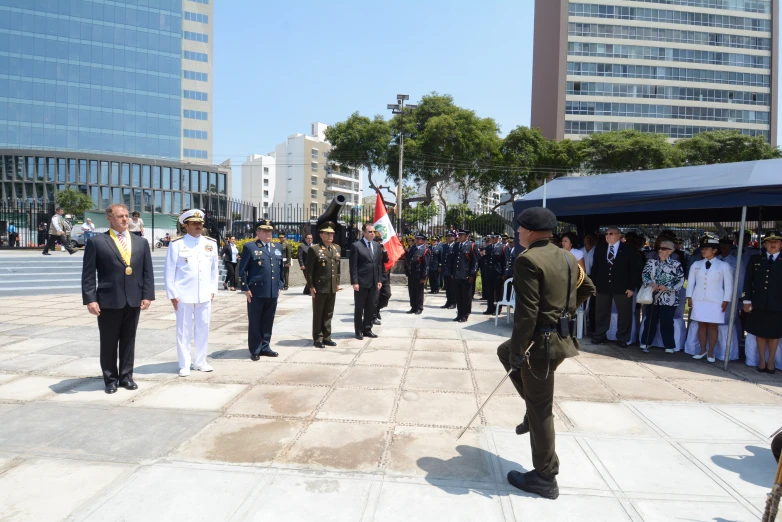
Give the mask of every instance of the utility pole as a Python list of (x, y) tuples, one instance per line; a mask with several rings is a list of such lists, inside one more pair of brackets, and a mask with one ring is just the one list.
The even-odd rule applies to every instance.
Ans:
[(403, 117), (406, 110), (410, 111), (417, 109), (417, 104), (409, 104), (405, 105), (405, 101), (409, 100), (409, 95), (403, 94), (397, 94), (397, 104), (388, 104), (386, 109), (391, 109), (393, 114), (400, 114), (399, 149), (399, 173), (397, 193), (397, 204), (396, 208), (397, 216), (397, 233), (402, 235), (402, 216), (403, 172), (404, 138)]

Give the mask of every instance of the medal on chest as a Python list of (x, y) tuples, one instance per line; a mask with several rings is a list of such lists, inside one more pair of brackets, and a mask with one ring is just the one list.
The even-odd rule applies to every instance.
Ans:
[(213, 245), (209, 244), (206, 244), (205, 247), (204, 246), (206, 252), (212, 252), (213, 248)]
[(125, 270), (125, 274), (128, 276), (132, 275), (132, 268), (129, 266), (127, 266)]

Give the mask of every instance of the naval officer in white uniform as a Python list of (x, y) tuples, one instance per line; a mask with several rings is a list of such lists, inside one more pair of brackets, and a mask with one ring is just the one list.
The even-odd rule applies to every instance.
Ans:
[(165, 284), (167, 296), (171, 301), (176, 312), (176, 329), (179, 372), (180, 377), (190, 376), (191, 363), (190, 339), (194, 330), (195, 355), (192, 364), (192, 369), (207, 372), (214, 370), (206, 361), (208, 346), (208, 338), (212, 300), (217, 292), (219, 272), (218, 265), (219, 254), (217, 244), (215, 240), (202, 235), (204, 222), (203, 212), (197, 209), (187, 210), (178, 220), (185, 226), (187, 234), (180, 238), (174, 240), (169, 244), (164, 271)]

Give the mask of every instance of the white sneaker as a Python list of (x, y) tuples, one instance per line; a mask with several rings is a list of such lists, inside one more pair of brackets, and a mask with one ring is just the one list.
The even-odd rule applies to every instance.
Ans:
[(712, 357), (707, 357), (707, 361), (710, 363), (714, 363), (716, 360), (716, 358)]
[(202, 364), (204, 365), (198, 366), (193, 366), (192, 369), (204, 372), (211, 372), (213, 371), (213, 367), (212, 367), (207, 363)]
[(182, 377), (186, 377), (190, 375), (190, 369), (188, 368), (181, 368), (179, 371), (179, 376)]
[(669, 353), (670, 354), (674, 353), (674, 350), (672, 349), (665, 349), (665, 353)]

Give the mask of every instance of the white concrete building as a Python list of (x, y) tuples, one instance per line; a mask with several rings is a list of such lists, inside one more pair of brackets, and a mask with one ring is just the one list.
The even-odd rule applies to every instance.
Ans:
[[(312, 124), (310, 135), (296, 134), (289, 136), (286, 141), (278, 145), (275, 150), (276, 164), (276, 180), (273, 196), (273, 206), (283, 209), (281, 219), (295, 219), (302, 208), (306, 214), (319, 215), (338, 193), (347, 197), (348, 207), (361, 204), (362, 179), (359, 173), (349, 174), (339, 172), (338, 167), (328, 165), (328, 156), (331, 146), (325, 139), (326, 123), (316, 122)], [(286, 217), (284, 209), (289, 209), (290, 216)]]
[(181, 106), (182, 159), (192, 162), (213, 164), (212, 145), (213, 116), (212, 111), (214, 43), (213, 38), (214, 1), (189, 0), (182, 2), (183, 9), (182, 24), (182, 76), (181, 83), (182, 93)]
[(276, 183), (276, 153), (272, 152), (267, 155), (254, 154), (248, 157), (246, 161), (242, 165), (242, 176), (241, 199), (251, 203), (260, 208), (267, 208), (272, 205)]

